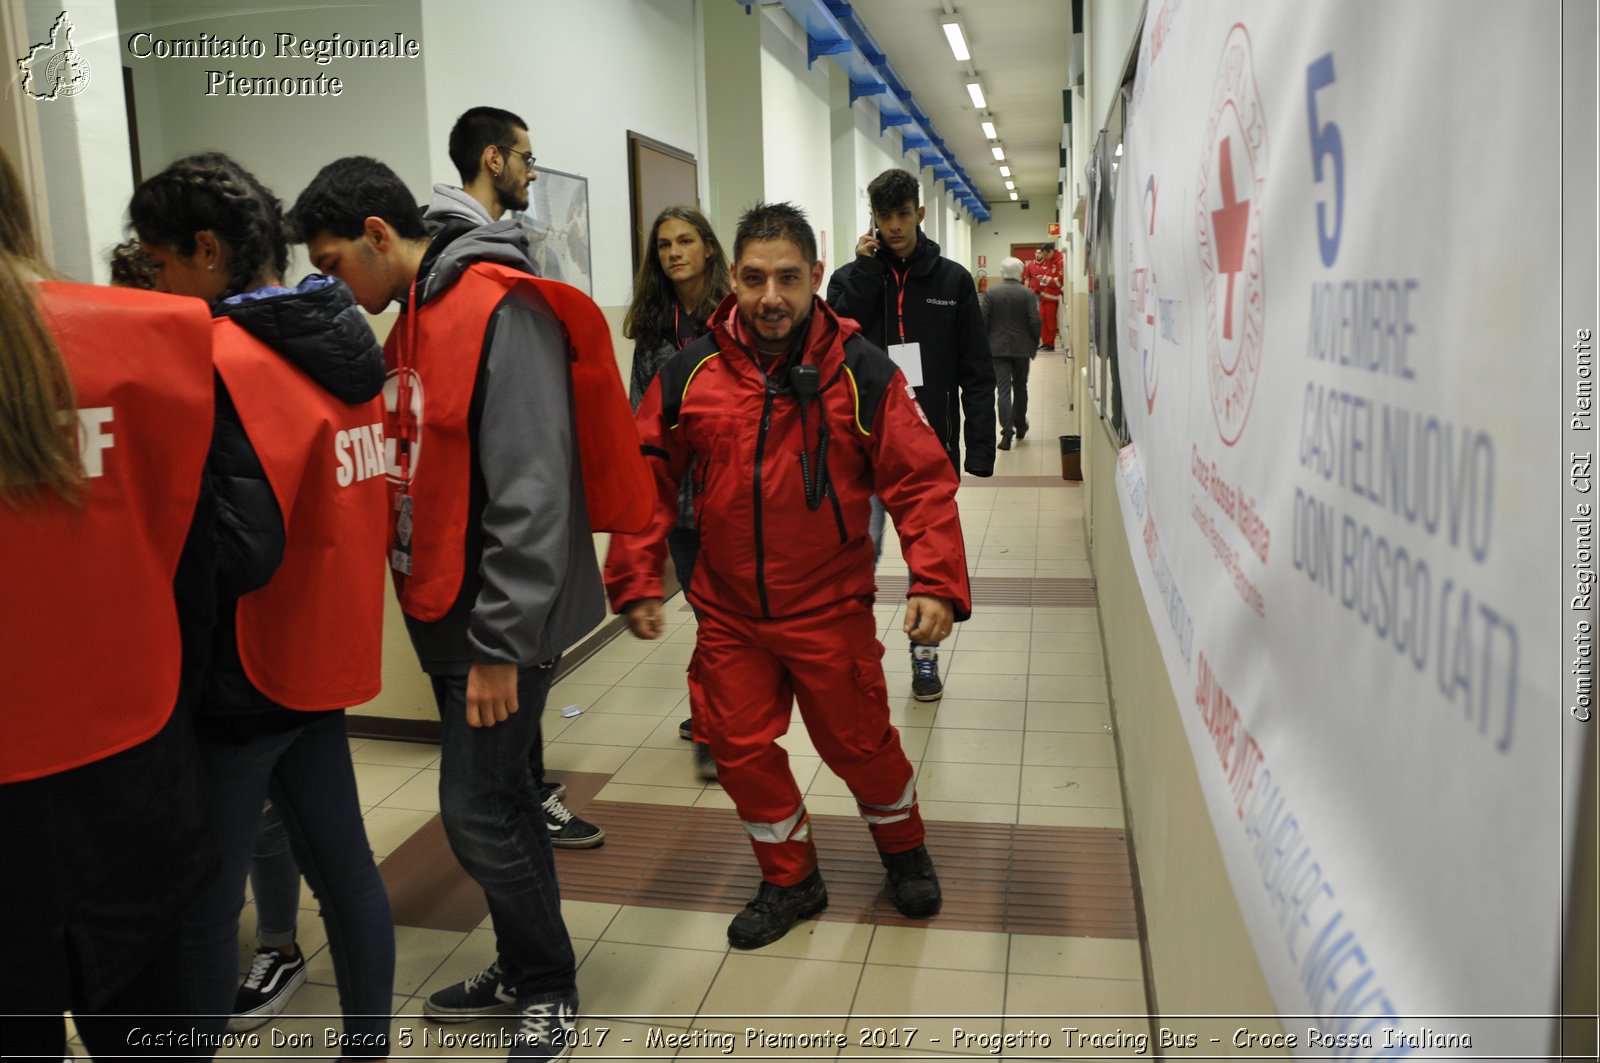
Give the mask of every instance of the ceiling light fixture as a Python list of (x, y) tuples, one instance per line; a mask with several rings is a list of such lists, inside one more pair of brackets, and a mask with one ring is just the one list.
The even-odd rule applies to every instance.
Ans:
[(987, 121), (981, 123), (981, 127), (987, 139), (994, 140), (998, 135), (993, 122)]
[(985, 109), (987, 105), (985, 97), (980, 83), (975, 81), (967, 83), (966, 87), (975, 108), (981, 110)]
[(1015, 201), (1019, 199), (1018, 192), (1012, 191), (1009, 195), (1010, 200)]
[(1011, 168), (1007, 165), (1003, 165), (999, 167), (999, 172), (1002, 177), (1011, 177)]
[(965, 62), (971, 59), (970, 53), (960, 23), (956, 21), (943, 22), (943, 29), (955, 59), (959, 62)]
[(992, 149), (993, 156), (996, 161), (1003, 161), (1005, 158), (1005, 154), (1003, 148), (996, 144)]
[(1123, 146), (1120, 142), (1116, 147), (1115, 152), (1115, 157), (1120, 157), (1123, 153)]
[(1015, 183), (1011, 180), (1005, 181), (1005, 186), (1007, 190), (1015, 190)]

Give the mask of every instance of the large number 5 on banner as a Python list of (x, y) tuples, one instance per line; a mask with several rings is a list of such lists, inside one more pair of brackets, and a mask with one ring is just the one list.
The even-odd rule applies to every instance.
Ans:
[(1320, 254), (1325, 266), (1331, 267), (1337, 256), (1342, 225), (1343, 173), (1342, 140), (1338, 126), (1332, 121), (1319, 125), (1315, 95), (1318, 90), (1334, 83), (1336, 79), (1331, 51), (1312, 62), (1307, 69), (1307, 100), (1314, 179), (1319, 184), (1323, 179), (1323, 158), (1330, 155), (1333, 165), (1333, 190), (1334, 218), (1331, 235), (1327, 228), (1326, 203), (1318, 203), (1316, 209)]

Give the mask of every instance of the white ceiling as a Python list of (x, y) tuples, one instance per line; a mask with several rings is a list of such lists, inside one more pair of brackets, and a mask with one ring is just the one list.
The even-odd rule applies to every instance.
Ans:
[[(985, 119), (994, 121), (1020, 196), (1053, 213), (1057, 187), (1063, 115), (1062, 92), (1066, 86), (1071, 37), (1071, 0), (850, 0), (851, 5), (979, 192), (992, 205), (1010, 201), (995, 160), (979, 123)], [(940, 25), (952, 11), (963, 26), (972, 57), (969, 64), (956, 62)], [(966, 88), (970, 68), (983, 86), (988, 109), (976, 113)]]

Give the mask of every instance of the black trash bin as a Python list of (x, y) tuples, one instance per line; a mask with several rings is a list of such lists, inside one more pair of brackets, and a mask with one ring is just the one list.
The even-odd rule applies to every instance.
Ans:
[(1060, 445), (1062, 472), (1062, 479), (1072, 481), (1082, 481), (1081, 462), (1081, 437), (1076, 435), (1064, 435), (1059, 437)]

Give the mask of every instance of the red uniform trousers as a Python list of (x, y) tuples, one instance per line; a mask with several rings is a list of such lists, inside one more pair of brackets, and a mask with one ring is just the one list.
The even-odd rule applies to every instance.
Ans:
[(1040, 341), (1041, 345), (1054, 346), (1057, 335), (1057, 314), (1060, 303), (1059, 299), (1050, 299), (1040, 296), (1039, 305), (1041, 321), (1041, 334)]
[(816, 854), (802, 795), (788, 766), (788, 755), (776, 741), (788, 732), (795, 700), (818, 754), (849, 788), (880, 852), (897, 853), (922, 845), (925, 831), (916, 805), (913, 769), (892, 726), (875, 617), (867, 600), (851, 599), (803, 616), (766, 620), (742, 617), (701, 605), (697, 645), (688, 675), (696, 736), (707, 741), (718, 766), (718, 781), (735, 805), (766, 880), (785, 887), (799, 883), (816, 868)]

